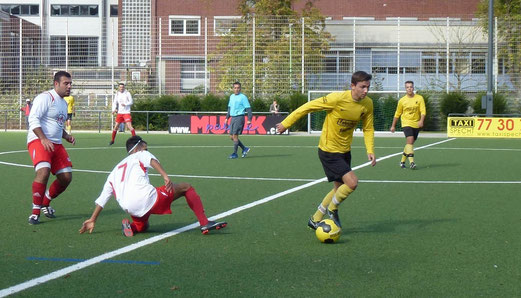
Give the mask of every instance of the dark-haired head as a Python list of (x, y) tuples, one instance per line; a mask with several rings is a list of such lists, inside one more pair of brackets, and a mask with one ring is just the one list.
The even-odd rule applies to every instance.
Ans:
[(358, 71), (354, 73), (353, 74), (351, 78), (351, 84), (355, 85), (360, 82), (369, 81), (372, 79), (372, 75), (367, 73), (363, 71)]
[(127, 153), (130, 154), (135, 149), (147, 144), (140, 136), (136, 135), (131, 137), (126, 141), (126, 145)]

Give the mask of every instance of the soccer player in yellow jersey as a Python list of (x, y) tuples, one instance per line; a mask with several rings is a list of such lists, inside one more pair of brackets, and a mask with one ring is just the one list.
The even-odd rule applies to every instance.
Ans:
[(75, 114), (75, 103), (74, 98), (71, 94), (70, 96), (64, 97), (65, 102), (66, 100), (67, 106), (67, 111), (66, 128), (69, 134), (71, 134), (72, 126), (71, 128), (71, 123), (73, 114)]
[(363, 124), (364, 140), (368, 159), (374, 167), (376, 163), (374, 148), (373, 103), (367, 95), (372, 77), (371, 75), (362, 71), (354, 72), (351, 79), (351, 90), (332, 93), (304, 104), (285, 118), (282, 122), (277, 124), (278, 133), (282, 133), (300, 118), (308, 113), (323, 110), (327, 112), (318, 147), (318, 155), (329, 182), (334, 182), (334, 188), (325, 196), (314, 215), (309, 219), (308, 224), (310, 228), (315, 229), (326, 213), (340, 228), (341, 226), (338, 214), (338, 207), (356, 188), (358, 184), (358, 179), (351, 168), (351, 145), (353, 138), (353, 131), (361, 119)]
[(401, 116), (401, 122), (403, 131), (406, 138), (406, 143), (400, 163), (400, 168), (406, 168), (405, 163), (406, 159), (409, 159), (411, 169), (416, 169), (416, 165), (414, 161), (414, 151), (413, 146), (418, 136), (420, 128), (423, 128), (426, 112), (424, 98), (420, 95), (414, 93), (414, 85), (413, 81), (406, 81), (405, 83), (406, 95), (399, 100), (392, 124), (390, 130), (393, 134), (395, 131), (395, 127), (398, 120)]

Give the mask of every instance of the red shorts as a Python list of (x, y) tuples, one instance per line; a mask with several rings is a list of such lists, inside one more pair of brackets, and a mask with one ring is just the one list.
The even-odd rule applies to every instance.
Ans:
[(130, 122), (132, 121), (131, 114), (120, 114), (118, 113), (116, 117), (116, 121), (117, 123)]
[(28, 151), (31, 158), (34, 166), (41, 162), (47, 162), (51, 164), (51, 172), (53, 175), (58, 171), (64, 168), (69, 167), (73, 167), (67, 152), (62, 144), (54, 144), (54, 151), (50, 152), (46, 151), (39, 139), (31, 141), (28, 145)]
[(171, 204), (174, 199), (174, 195), (175, 191), (169, 192), (167, 191), (165, 185), (160, 187), (156, 187), (157, 195), (157, 199), (154, 205), (151, 210), (141, 217), (137, 217), (131, 216), (133, 220), (132, 224), (135, 228), (135, 232), (141, 232), (145, 231), (148, 227), (148, 219), (151, 214), (155, 214), (159, 215), (170, 214), (172, 213), (171, 208)]

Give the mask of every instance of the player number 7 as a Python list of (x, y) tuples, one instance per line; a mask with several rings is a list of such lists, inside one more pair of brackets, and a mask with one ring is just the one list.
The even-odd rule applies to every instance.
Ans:
[(125, 178), (126, 169), (127, 167), (127, 163), (125, 163), (123, 164), (119, 166), (118, 165), (118, 169), (119, 169), (123, 168), (122, 179), (121, 177), (121, 182), (123, 182)]

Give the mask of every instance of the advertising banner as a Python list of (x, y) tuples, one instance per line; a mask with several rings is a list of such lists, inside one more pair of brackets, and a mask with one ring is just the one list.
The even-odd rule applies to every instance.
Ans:
[[(229, 123), (232, 119), (228, 119), (228, 123), (224, 123), (225, 119), (225, 115), (200, 115), (178, 114), (169, 115), (169, 133), (174, 134), (229, 134)], [(245, 119), (245, 124), (242, 134), (254, 134), (267, 135), (276, 134), (276, 124), (281, 122), (284, 119), (285, 115), (273, 115), (254, 115), (250, 125), (247, 124), (247, 119)], [(288, 130), (283, 134), (288, 134), (290, 130)]]
[(448, 117), (447, 122), (447, 133), (448, 137), (462, 137), (485, 138), (521, 138), (521, 118), (493, 117)]

